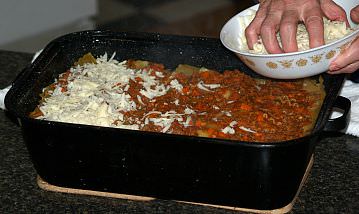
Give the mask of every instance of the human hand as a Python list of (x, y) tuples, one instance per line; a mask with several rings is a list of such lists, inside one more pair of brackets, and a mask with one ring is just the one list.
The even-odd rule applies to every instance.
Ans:
[[(332, 61), (329, 68), (329, 73), (331, 74), (346, 73), (351, 73), (359, 69), (359, 37), (357, 37), (344, 52), (340, 54), (337, 58)], [(359, 5), (352, 9), (350, 15), (353, 22), (358, 23), (359, 23)]]
[[(246, 28), (245, 33), (249, 49), (253, 49), (253, 45), (257, 42), (260, 36), (265, 47), (268, 53), (274, 53), (293, 52), (298, 51), (296, 36), (298, 22), (303, 22), (307, 29), (309, 36), (309, 44), (310, 48), (318, 47), (324, 44), (324, 31), (323, 16), (326, 16), (329, 20), (343, 21), (348, 23), (345, 12), (343, 9), (331, 0), (264, 0), (260, 5), (255, 17), (249, 26)], [(279, 45), (276, 34), (279, 30), (282, 45), (282, 49)]]

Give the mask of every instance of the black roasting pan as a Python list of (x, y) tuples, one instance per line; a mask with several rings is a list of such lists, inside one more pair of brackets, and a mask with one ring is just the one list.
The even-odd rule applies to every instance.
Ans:
[[(350, 101), (338, 95), (344, 80), (344, 75), (323, 75), (326, 92), (326, 96), (313, 132), (305, 137), (285, 142), (265, 143), (244, 142), (156, 133), (36, 120), (28, 117), (29, 112), (33, 111), (38, 103), (41, 90), (54, 81), (57, 76), (73, 65), (78, 58), (89, 52), (97, 56), (116, 52), (116, 59), (121, 61), (127, 59), (139, 59), (162, 63), (167, 67), (174, 68), (179, 64), (187, 64), (205, 67), (222, 71), (226, 69), (239, 69), (253, 76), (259, 77), (242, 63), (236, 56), (222, 46), (219, 39), (142, 33), (126, 33), (102, 31), (85, 31), (65, 35), (49, 43), (36, 60), (19, 74), (5, 100), (7, 110), (17, 118), (22, 129), (26, 145), (38, 175), (49, 184), (64, 187), (152, 197), (263, 210), (269, 210), (281, 208), (292, 202), (299, 187), (320, 136), (325, 131), (341, 131), (347, 126)], [(334, 107), (344, 112), (340, 118), (328, 119)]]

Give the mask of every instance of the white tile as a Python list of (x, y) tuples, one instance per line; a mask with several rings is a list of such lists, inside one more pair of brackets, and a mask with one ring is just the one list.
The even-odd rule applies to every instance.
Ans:
[(228, 6), (233, 4), (230, 0), (177, 0), (170, 2), (150, 8), (145, 11), (147, 14), (152, 16), (165, 22), (173, 22), (181, 20), (190, 18), (201, 13), (209, 12), (210, 11)]

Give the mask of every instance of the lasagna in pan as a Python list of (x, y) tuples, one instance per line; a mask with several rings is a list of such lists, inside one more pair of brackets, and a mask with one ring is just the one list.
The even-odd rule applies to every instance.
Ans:
[(163, 64), (139, 60), (132, 60), (118, 61), (106, 54), (95, 59), (90, 53), (78, 60), (73, 67), (63, 73), (50, 85), (43, 89), (41, 100), (35, 110), (30, 113), (30, 117), (43, 120), (145, 131), (235, 140), (253, 142), (278, 142), (298, 138), (310, 133), (316, 121), (325, 93), (322, 80), (304, 79), (292, 81), (275, 80), (254, 78), (238, 70), (224, 71), (220, 72), (206, 68), (201, 68), (188, 65), (180, 65), (173, 71), (166, 69)]

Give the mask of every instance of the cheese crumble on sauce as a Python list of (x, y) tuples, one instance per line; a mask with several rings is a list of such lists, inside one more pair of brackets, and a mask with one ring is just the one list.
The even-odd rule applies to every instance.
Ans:
[[(46, 102), (40, 106), (40, 110), (44, 115), (38, 118), (54, 121), (112, 127), (138, 130), (149, 122), (161, 127), (163, 132), (167, 132), (171, 125), (175, 120), (184, 125), (188, 125), (187, 115), (191, 114), (179, 113), (172, 111), (162, 112), (154, 111), (147, 113), (144, 117), (145, 121), (138, 118), (132, 118), (132, 124), (124, 123), (124, 113), (139, 110), (145, 105), (143, 99), (155, 100), (155, 98), (165, 95), (169, 89), (173, 89), (181, 91), (183, 87), (177, 80), (173, 80), (168, 84), (161, 83), (161, 80), (164, 76), (162, 72), (156, 71), (153, 72), (139, 69), (131, 69), (126, 67), (126, 61), (119, 62), (111, 57), (108, 61), (106, 53), (105, 55), (96, 59), (96, 64), (85, 64), (82, 66), (77, 66), (70, 69), (71, 74), (68, 79), (68, 82), (65, 93), (61, 85), (57, 85), (50, 97), (46, 98)], [(139, 81), (138, 84), (142, 86), (137, 96), (133, 97), (129, 92), (131, 81)], [(146, 118), (152, 114), (156, 114), (157, 118)]]
[(311, 107), (316, 108), (317, 102), (322, 99), (321, 88), (315, 84), (311, 84), (315, 90), (310, 93), (304, 90), (303, 86), (309, 83), (303, 80), (292, 82), (286, 82), (255, 79), (237, 70), (226, 71), (222, 73), (212, 70), (190, 66), (181, 65), (174, 71), (166, 70), (163, 65), (146, 61), (134, 60), (117, 61), (112, 54), (111, 58), (105, 54), (95, 59), (91, 56), (90, 62), (78, 64), (61, 74), (54, 83), (43, 89), (41, 104), (29, 115), (37, 119), (70, 123), (137, 130), (216, 138), (223, 138), (236, 140), (269, 142), (285, 140), (302, 136), (305, 131), (303, 127), (311, 126), (316, 118), (311, 115)]

